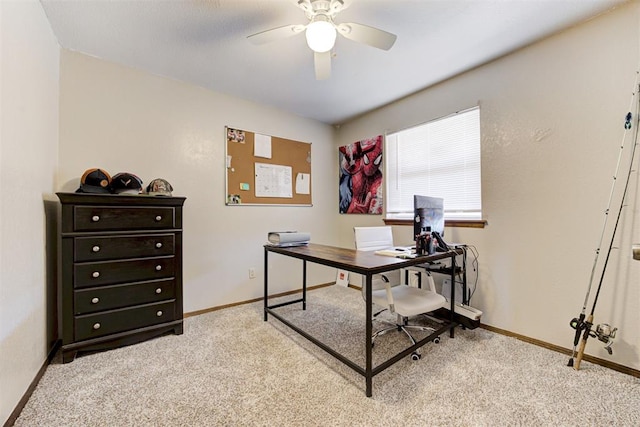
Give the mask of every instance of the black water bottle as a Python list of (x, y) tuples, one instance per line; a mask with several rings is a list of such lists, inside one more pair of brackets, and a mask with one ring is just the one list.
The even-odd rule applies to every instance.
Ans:
[(422, 249), (423, 251), (422, 244), (422, 239), (423, 235), (422, 233), (415, 236), (415, 251), (417, 256), (422, 255)]
[(427, 234), (426, 237), (426, 253), (429, 255), (433, 254), (435, 251), (433, 241), (434, 240), (430, 234)]

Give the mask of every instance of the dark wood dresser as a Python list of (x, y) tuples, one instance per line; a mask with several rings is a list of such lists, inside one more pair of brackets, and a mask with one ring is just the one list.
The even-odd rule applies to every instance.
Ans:
[(182, 211), (185, 197), (68, 193), (57, 193), (61, 206), (61, 245), (59, 249), (59, 321), (63, 363), (73, 361), (79, 351), (97, 351), (135, 343), (170, 332), (183, 334), (182, 257)]

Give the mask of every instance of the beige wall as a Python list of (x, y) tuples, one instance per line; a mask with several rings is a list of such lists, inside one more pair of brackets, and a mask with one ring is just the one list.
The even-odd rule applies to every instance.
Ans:
[[(482, 124), (483, 210), (489, 225), (483, 229), (448, 229), (448, 239), (476, 245), (480, 253), (479, 287), (472, 303), (484, 311), (484, 323), (569, 348), (573, 335), (567, 323), (580, 312), (601, 227), (612, 176), (640, 56), (639, 36), (640, 6), (637, 2), (346, 124), (336, 135), (330, 126), (217, 93), (67, 51), (60, 52), (39, 2), (0, 2), (2, 44), (0, 174), (0, 421), (5, 421), (44, 362), (52, 338), (49, 282), (53, 268), (45, 256), (46, 239), (52, 235), (44, 201), (54, 200), (54, 191), (74, 191), (84, 169), (100, 166), (112, 173), (131, 171), (146, 181), (163, 176), (175, 186), (175, 194), (185, 196), (184, 267), (185, 312), (257, 298), (262, 294), (263, 258), (261, 247), (269, 230), (296, 228), (310, 232), (315, 242), (352, 247), (352, 226), (382, 224), (379, 216), (337, 215), (337, 146), (427, 120), (480, 103)], [(312, 143), (314, 207), (225, 207), (224, 129), (227, 125)], [(608, 322), (620, 328), (613, 358), (606, 355), (598, 341), (591, 340), (586, 352), (639, 370), (639, 262), (629, 261), (631, 240), (638, 242), (638, 174), (634, 174), (617, 244), (621, 249), (613, 253), (596, 316), (596, 323)], [(299, 284), (300, 263), (275, 258), (271, 274), (274, 291), (289, 290)], [(323, 283), (335, 278), (333, 270), (310, 266), (310, 283)], [(396, 239), (404, 242), (412, 237), (408, 227), (395, 227)], [(249, 267), (256, 267), (258, 278), (248, 279)]]
[[(160, 77), (69, 51), (63, 51), (61, 57), (60, 163), (59, 168), (60, 190), (75, 192), (84, 169), (100, 166), (112, 174), (125, 171), (137, 174), (146, 184), (156, 177), (166, 178), (173, 186), (174, 194), (187, 197), (184, 210), (184, 311), (189, 312), (261, 297), (263, 290), (263, 246), (269, 231), (294, 229), (310, 232), (314, 242), (336, 244), (336, 233), (333, 226), (337, 210), (335, 198), (336, 154), (333, 149), (333, 130), (330, 126), (177, 81)], [(225, 206), (225, 125), (257, 132), (312, 143), (313, 207), (243, 206)], [(270, 280), (274, 292), (289, 290), (299, 285), (302, 272), (301, 262), (272, 257)], [(324, 283), (335, 279), (335, 270), (310, 266), (310, 283)], [(256, 269), (257, 277), (249, 280), (248, 270), (251, 266)]]
[[(624, 128), (624, 117), (629, 110), (632, 92), (637, 91), (637, 73), (640, 62), (640, 5), (636, 1), (615, 11), (374, 112), (341, 127), (335, 145), (341, 145), (375, 134), (401, 129), (475, 105), (481, 106), (483, 214), (489, 225), (483, 229), (447, 229), (447, 240), (475, 245), (480, 253), (479, 286), (471, 304), (484, 311), (483, 323), (568, 348), (572, 347), (573, 331), (567, 324), (581, 312), (598, 243)], [(589, 341), (587, 353), (640, 370), (640, 288), (640, 262), (631, 260), (630, 245), (640, 239), (638, 173), (632, 175), (628, 202), (617, 234), (616, 245), (621, 248), (612, 253), (595, 316), (595, 323), (609, 323), (620, 328), (611, 358), (596, 339)], [(349, 233), (353, 225), (380, 224), (380, 219), (344, 216), (339, 219), (342, 246), (351, 244)], [(404, 241), (411, 238), (409, 227), (395, 227), (396, 240)], [(612, 203), (618, 211), (619, 197)], [(633, 144), (627, 139), (627, 154)]]
[(1, 1), (0, 6), (1, 69), (0, 74), (0, 192), (2, 200), (0, 207), (0, 425), (7, 419), (45, 361), (49, 347), (55, 338), (54, 325), (51, 320), (56, 301), (51, 292), (51, 270), (45, 253), (46, 237), (52, 233), (51, 224), (46, 214), (51, 212), (45, 201), (50, 200), (55, 189), (58, 141), (59, 47), (40, 4), (34, 1), (14, 2)]

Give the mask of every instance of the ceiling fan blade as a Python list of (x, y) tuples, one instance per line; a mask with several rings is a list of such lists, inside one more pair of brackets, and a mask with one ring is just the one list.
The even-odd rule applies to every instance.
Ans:
[(389, 50), (395, 42), (397, 37), (396, 35), (379, 29), (361, 24), (353, 23), (336, 24), (337, 31), (346, 38), (384, 50)]
[(282, 39), (301, 33), (306, 27), (306, 25), (297, 24), (295, 25), (288, 25), (271, 29), (248, 36), (247, 39), (255, 45), (259, 45)]
[(314, 61), (316, 80), (325, 80), (329, 78), (331, 74), (331, 52), (327, 51), (322, 53), (314, 52)]

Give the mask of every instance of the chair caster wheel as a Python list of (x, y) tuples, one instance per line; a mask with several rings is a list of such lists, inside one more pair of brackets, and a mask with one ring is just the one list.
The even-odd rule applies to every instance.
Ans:
[(411, 358), (413, 361), (417, 361), (421, 359), (421, 355), (419, 353), (415, 352), (411, 354)]
[(437, 337), (432, 341), (437, 344), (440, 343), (440, 337)]

